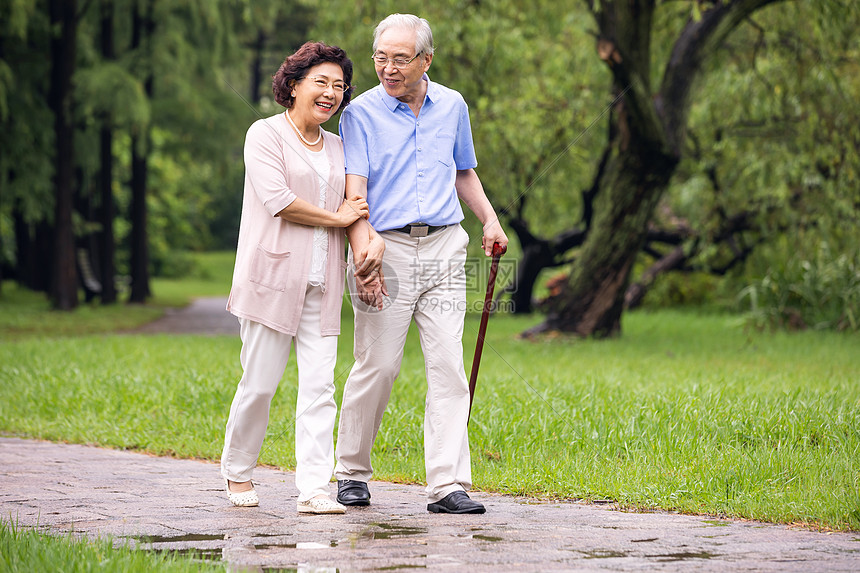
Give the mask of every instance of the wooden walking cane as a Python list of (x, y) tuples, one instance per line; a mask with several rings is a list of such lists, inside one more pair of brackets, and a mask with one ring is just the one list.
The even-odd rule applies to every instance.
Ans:
[(476, 387), (477, 377), (489, 315), (493, 301), (493, 293), (497, 275), (500, 257), (506, 252), (506, 247), (503, 247), (497, 243), (494, 243), (492, 252), (493, 258), (488, 279), (488, 284), (482, 312), (482, 315), (477, 338), (476, 348), (473, 360), (469, 386), (470, 392), (470, 397), (469, 420)]

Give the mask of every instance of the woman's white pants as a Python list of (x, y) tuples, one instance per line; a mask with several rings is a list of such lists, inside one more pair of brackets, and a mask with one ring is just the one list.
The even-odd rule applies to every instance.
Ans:
[(298, 370), (298, 387), (295, 426), (296, 480), (300, 503), (318, 495), (330, 495), (329, 486), (334, 466), (333, 432), (337, 410), (334, 398), (334, 370), (337, 352), (337, 336), (322, 336), (320, 332), (321, 288), (308, 286), (300, 322), (295, 336), (282, 333), (251, 320), (239, 318), (242, 344), (240, 357), (243, 373), (233, 400), (226, 428), (221, 464), (223, 478), (242, 483), (251, 479), (267, 429), (271, 401), (285, 370), (290, 354), (291, 343), (295, 341)]

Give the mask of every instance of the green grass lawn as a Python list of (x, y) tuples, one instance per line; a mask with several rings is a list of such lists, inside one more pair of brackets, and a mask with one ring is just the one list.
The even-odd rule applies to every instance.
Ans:
[[(606, 341), (551, 339), (537, 343), (518, 340), (517, 335), (540, 318), (495, 315), (490, 323), (470, 430), (474, 482), (477, 489), (552, 498), (612, 499), (627, 507), (665, 509), (854, 530), (860, 529), (860, 336), (822, 332), (774, 333), (746, 332), (737, 316), (683, 310), (627, 313), (621, 339)], [(0, 430), (9, 434), (136, 449), (185, 457), (218, 458), (229, 406), (240, 373), (237, 337), (93, 334), (9, 337), (0, 323)], [(423, 482), (422, 418), (425, 388), (423, 360), (415, 331), (410, 333), (400, 378), (396, 384), (373, 453), (376, 478), (408, 482)], [(295, 362), (293, 358), (272, 407), (270, 427), (259, 461), (285, 468), (294, 467)], [(345, 307), (336, 377), (338, 400), (352, 361), (351, 311)], [(465, 352), (468, 372), (480, 316), (473, 312), (466, 321)], [(5, 287), (0, 314), (8, 311)]]

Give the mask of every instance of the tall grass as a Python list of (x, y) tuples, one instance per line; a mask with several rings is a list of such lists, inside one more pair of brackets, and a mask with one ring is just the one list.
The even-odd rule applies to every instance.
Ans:
[(740, 304), (749, 304), (748, 318), (751, 324), (759, 328), (834, 330), (860, 332), (860, 253), (834, 257), (825, 243), (811, 259), (791, 259), (781, 267), (769, 269), (765, 276), (743, 289), (739, 296)]

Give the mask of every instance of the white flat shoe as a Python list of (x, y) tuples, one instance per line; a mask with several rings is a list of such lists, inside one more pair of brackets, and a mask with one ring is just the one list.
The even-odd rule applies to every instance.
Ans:
[(255, 507), (259, 505), (259, 499), (255, 489), (242, 492), (232, 492), (229, 488), (229, 482), (225, 482), (225, 486), (228, 496), (229, 501), (235, 506), (240, 507)]
[(301, 514), (345, 514), (345, 507), (327, 497), (317, 497), (306, 501), (297, 503), (297, 511)]

